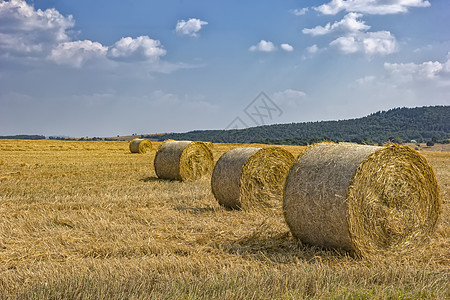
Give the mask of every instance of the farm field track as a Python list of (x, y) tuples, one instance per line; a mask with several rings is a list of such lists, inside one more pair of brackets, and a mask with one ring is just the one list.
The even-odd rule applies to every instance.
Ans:
[[(0, 298), (50, 299), (167, 299), (312, 299), (419, 298), (450, 299), (450, 152), (420, 151), (434, 169), (440, 186), (443, 203), (442, 216), (427, 248), (413, 257), (385, 257), (376, 261), (356, 258), (341, 250), (328, 250), (301, 244), (292, 237), (281, 213), (266, 215), (259, 213), (225, 209), (219, 206), (211, 192), (209, 177), (197, 182), (182, 182), (157, 179), (153, 166), (155, 150), (161, 143), (153, 142), (153, 150), (145, 154), (130, 154), (127, 142), (110, 142), (0, 140)], [(239, 144), (214, 144), (213, 152), (215, 161), (226, 151), (243, 145)], [(281, 146), (296, 156), (305, 149), (300, 146)], [(247, 146), (269, 146), (252, 144)]]

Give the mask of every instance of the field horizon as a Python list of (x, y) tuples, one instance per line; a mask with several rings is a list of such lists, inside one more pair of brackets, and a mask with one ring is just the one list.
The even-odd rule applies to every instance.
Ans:
[[(292, 236), (285, 222), (281, 211), (268, 214), (250, 211), (228, 210), (219, 205), (212, 194), (208, 176), (196, 182), (178, 182), (158, 179), (152, 166), (156, 148), (162, 143), (153, 141), (153, 150), (144, 154), (131, 154), (125, 141), (0, 140), (0, 299), (18, 298), (23, 299), (162, 299), (313, 299), (420, 298), (441, 299), (450, 298), (449, 280), (450, 274), (450, 151), (420, 151), (434, 169), (440, 186), (442, 200), (442, 213), (436, 231), (422, 250), (410, 257), (386, 257), (375, 260), (355, 257), (341, 249), (325, 249), (303, 244)], [(214, 144), (213, 152), (215, 161), (225, 152), (240, 146), (267, 147), (271, 145), (247, 144)], [(297, 157), (305, 148), (301, 146), (280, 146)]]

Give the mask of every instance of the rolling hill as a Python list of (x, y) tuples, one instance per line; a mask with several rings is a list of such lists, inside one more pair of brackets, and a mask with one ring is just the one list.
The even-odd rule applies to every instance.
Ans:
[(418, 142), (434, 141), (447, 143), (450, 136), (450, 106), (432, 106), (428, 107), (408, 108), (397, 108), (386, 111), (380, 111), (361, 118), (344, 120), (296, 123), (268, 125), (243, 129), (225, 130), (199, 130), (182, 133), (173, 133), (158, 135), (144, 135), (144, 137), (163, 141), (167, 139), (184, 140), (197, 140), (226, 143), (256, 143), (289, 144), (305, 145), (322, 140), (343, 141), (349, 141), (359, 143), (383, 143), (388, 141), (403, 142), (414, 140)]

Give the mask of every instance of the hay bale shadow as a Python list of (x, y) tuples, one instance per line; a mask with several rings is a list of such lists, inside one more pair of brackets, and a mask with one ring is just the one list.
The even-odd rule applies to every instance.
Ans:
[(288, 264), (300, 261), (306, 261), (310, 263), (315, 263), (327, 261), (336, 261), (345, 260), (354, 258), (353, 253), (340, 249), (332, 249), (322, 248), (317, 246), (304, 244), (297, 239), (288, 231), (269, 235), (259, 234), (256, 232), (232, 242), (224, 244), (218, 246), (221, 250), (230, 254), (242, 256), (244, 258), (249, 258), (258, 260), (264, 262)]
[(150, 177), (147, 177), (139, 179), (139, 181), (144, 182), (165, 182), (170, 181), (172, 180), (161, 179), (157, 177), (152, 176), (148, 176)]
[(218, 209), (214, 207), (209, 206), (207, 207), (190, 207), (182, 206), (178, 206), (174, 208), (175, 210), (183, 212), (188, 212), (196, 214), (205, 213), (216, 212)]

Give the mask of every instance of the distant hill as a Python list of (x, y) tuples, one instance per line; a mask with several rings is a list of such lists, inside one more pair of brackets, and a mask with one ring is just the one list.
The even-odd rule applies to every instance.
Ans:
[(269, 125), (233, 130), (200, 130), (183, 133), (175, 133), (159, 135), (149, 135), (145, 137), (163, 141), (167, 139), (184, 140), (197, 140), (226, 143), (260, 143), (305, 145), (322, 140), (345, 141), (370, 144), (375, 143), (383, 143), (388, 141), (399, 142), (408, 142), (412, 140), (419, 142), (426, 142), (431, 141), (448, 143), (450, 136), (450, 106), (432, 106), (430, 107), (408, 108), (397, 108), (386, 111), (380, 111), (362, 118), (334, 121), (328, 121), (282, 124)]
[(41, 140), (46, 138), (45, 136), (41, 135), (14, 135), (12, 136), (0, 136), (0, 139), (17, 139), (34, 140)]

